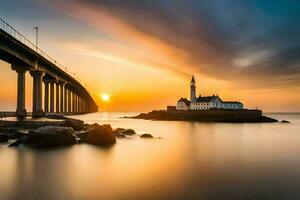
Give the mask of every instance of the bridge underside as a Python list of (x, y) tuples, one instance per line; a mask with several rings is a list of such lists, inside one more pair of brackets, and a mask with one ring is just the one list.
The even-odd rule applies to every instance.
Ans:
[[(32, 117), (41, 117), (48, 113), (73, 114), (78, 114), (94, 112), (98, 112), (98, 107), (89, 93), (78, 81), (58, 67), (57, 65), (24, 44), (11, 35), (0, 29), (0, 59), (11, 64), (12, 70), (16, 71), (18, 79), (17, 90), (17, 106), (16, 113), (17, 117), (26, 117), (25, 100), (25, 75), (28, 71), (33, 79), (33, 104)], [(44, 84), (44, 91), (43, 89), (42, 84)]]

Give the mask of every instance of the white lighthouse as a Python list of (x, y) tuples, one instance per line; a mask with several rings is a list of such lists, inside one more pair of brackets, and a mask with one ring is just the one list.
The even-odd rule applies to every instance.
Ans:
[(198, 98), (196, 95), (196, 82), (194, 77), (193, 75), (190, 84), (190, 101), (186, 98), (181, 98), (177, 101), (176, 110), (186, 110), (184, 111), (191, 110), (203, 110), (218, 109), (222, 109), (239, 110), (243, 109), (243, 103), (242, 103), (238, 101), (223, 101), (218, 95), (206, 96), (201, 96), (201, 94)]
[(194, 76), (193, 75), (191, 80), (190, 87), (190, 102), (195, 102), (197, 101), (196, 92), (196, 85)]

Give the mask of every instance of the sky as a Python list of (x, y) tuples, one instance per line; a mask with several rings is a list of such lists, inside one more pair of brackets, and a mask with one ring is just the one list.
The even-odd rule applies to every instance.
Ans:
[[(95, 0), (91, 1), (75, 0), (18, 0), (8, 1), (0, 0), (0, 17), (33, 41), (35, 37), (34, 27), (39, 26), (39, 47), (45, 51), (78, 77), (87, 87), (100, 106), (100, 111), (149, 111), (153, 109), (162, 109), (169, 105), (175, 105), (179, 97), (189, 97), (189, 82), (194, 74), (197, 82), (197, 94), (206, 95), (218, 94), (223, 100), (241, 100), (247, 108), (260, 108), (267, 112), (300, 112), (300, 2), (295, 0), (158, 0)], [(0, 78), (8, 84), (0, 90), (0, 110), (14, 110), (16, 102), (16, 74), (10, 68), (8, 63), (0, 62)], [(27, 74), (26, 97), (26, 107), (31, 110), (31, 92), (32, 82), (31, 77)], [(110, 95), (110, 100), (105, 102), (100, 98), (104, 94)]]

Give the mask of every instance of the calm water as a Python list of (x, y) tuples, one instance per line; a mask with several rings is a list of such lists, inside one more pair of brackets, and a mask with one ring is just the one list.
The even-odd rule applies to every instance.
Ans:
[(0, 145), (0, 199), (105, 199), (134, 199), (144, 200), (151, 199), (155, 200), (166, 199), (289, 199), (300, 199), (300, 114), (276, 114), (268, 115), (280, 119), (290, 120), (292, 124), (233, 124), (211, 123), (170, 122), (138, 120), (132, 119), (120, 119), (119, 116), (130, 115), (125, 113), (98, 113), (77, 117), (88, 123), (110, 123), (113, 128), (121, 127), (134, 129), (139, 133), (150, 133), (163, 139), (142, 139), (136, 136), (129, 139), (119, 139), (116, 145), (110, 148), (101, 148), (83, 144), (63, 149), (38, 151), (36, 150), (7, 148), (7, 144)]

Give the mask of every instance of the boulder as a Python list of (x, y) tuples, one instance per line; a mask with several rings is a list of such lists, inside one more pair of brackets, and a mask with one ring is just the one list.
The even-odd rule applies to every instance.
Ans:
[(112, 129), (110, 125), (105, 125), (93, 124), (89, 126), (87, 130), (88, 134), (88, 136), (84, 139), (81, 141), (89, 144), (98, 145), (108, 145), (116, 143), (116, 139)]
[(74, 131), (79, 131), (84, 129), (84, 122), (80, 120), (74, 119), (66, 119), (62, 124), (61, 126), (64, 127), (69, 127), (73, 128)]
[(143, 134), (139, 137), (144, 138), (152, 138), (154, 137), (150, 134)]
[(0, 134), (0, 143), (5, 142), (9, 141), (8, 140), (8, 136), (3, 134)]
[(80, 141), (86, 140), (85, 139), (88, 137), (89, 133), (88, 131), (87, 131), (81, 131), (75, 135), (80, 139)]
[(28, 138), (28, 136), (24, 136), (26, 137), (23, 137), (10, 144), (9, 147), (16, 147), (20, 145), (20, 144), (24, 144)]
[(122, 134), (124, 133), (118, 132), (114, 132), (115, 137), (122, 138), (126, 138), (126, 135)]
[(30, 131), (26, 139), (26, 140), (23, 141), (25, 145), (31, 146), (34, 147), (45, 147), (64, 146), (76, 144), (76, 137), (72, 134), (74, 133), (73, 129), (69, 127), (50, 126), (46, 126), (37, 129), (33, 131)]
[(7, 134), (11, 134), (15, 133), (20, 130), (20, 128), (15, 126), (3, 126), (5, 127), (0, 127), (0, 132), (3, 133)]
[(113, 130), (114, 135), (119, 138), (124, 138), (127, 136), (122, 133), (122, 132), (127, 130), (123, 128), (117, 128)]
[(123, 128), (117, 128), (113, 130), (115, 131), (113, 132), (121, 132), (127, 130)]
[(87, 130), (91, 130), (99, 127), (102, 126), (97, 123), (95, 123), (93, 124), (88, 124), (87, 129)]
[(127, 129), (123, 131), (120, 132), (124, 135), (133, 135), (137, 133), (132, 129)]
[(7, 134), (9, 140), (10, 139), (19, 139), (23, 137), (29, 135), (22, 131), (18, 131), (14, 133), (11, 133)]
[(281, 123), (290, 123), (290, 121), (284, 120), (282, 120)]
[[(264, 116), (263, 116), (257, 120), (257, 122), (270, 123), (278, 122), (278, 120), (268, 117)], [(256, 122), (255, 120), (254, 122)]]

